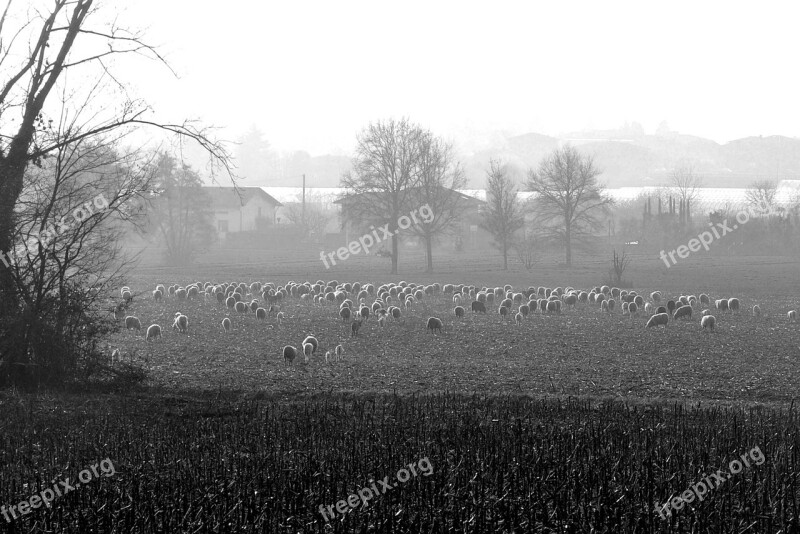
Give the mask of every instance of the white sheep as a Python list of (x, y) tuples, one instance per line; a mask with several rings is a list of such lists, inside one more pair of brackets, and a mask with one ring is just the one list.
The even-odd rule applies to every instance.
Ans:
[(726, 311), (728, 308), (728, 300), (724, 299), (719, 299), (715, 301), (715, 307), (721, 311)]
[(257, 307), (256, 312), (256, 318), (262, 320), (266, 320), (268, 314), (267, 309), (266, 309), (262, 307)]
[(175, 317), (173, 325), (173, 329), (177, 329), (181, 333), (188, 333), (188, 316), (181, 314), (179, 314)]
[(340, 344), (335, 347), (334, 352), (337, 361), (342, 359), (343, 357), (344, 350), (342, 345)]
[(630, 302), (628, 306), (628, 311), (633, 319), (636, 315), (638, 311), (638, 306), (636, 302)]
[(149, 326), (146, 333), (146, 341), (151, 339), (155, 339), (157, 337), (162, 337), (162, 332), (161, 328), (158, 324), (154, 324)]
[(127, 316), (125, 319), (125, 325), (128, 330), (132, 329), (136, 329), (137, 331), (141, 330), (141, 324), (138, 318), (134, 316)]
[(378, 325), (384, 328), (386, 320), (386, 316), (384, 315), (380, 315), (378, 319)]
[(710, 315), (710, 311), (709, 309), (705, 309), (701, 311), (701, 316), (705, 316)]
[(116, 348), (112, 351), (111, 356), (111, 364), (115, 361), (120, 361), (121, 357), (120, 348)]
[(523, 320), (523, 314), (519, 312), (515, 314), (515, 323), (520, 326)]
[(684, 317), (691, 319), (693, 308), (689, 305), (685, 305), (676, 309), (673, 316), (674, 319), (678, 319)]
[(297, 354), (297, 349), (292, 346), (286, 345), (283, 349), (282, 354), (286, 363), (292, 363), (295, 358)]
[(225, 317), (222, 321), (222, 325), (224, 332), (229, 333), (232, 329), (232, 325), (231, 320), (227, 317)]
[(317, 350), (319, 345), (318, 341), (313, 335), (309, 335), (304, 339), (302, 344), (303, 346), (307, 344), (313, 345), (312, 346), (312, 353), (315, 353)]
[(716, 320), (713, 315), (707, 315), (702, 317), (701, 322), (701, 326), (704, 330), (708, 327), (712, 332), (715, 326)]
[(238, 301), (235, 305), (235, 311), (239, 312), (240, 313), (247, 313), (249, 309), (248, 305), (242, 301)]
[(161, 301), (163, 297), (163, 293), (158, 289), (157, 289), (153, 291), (153, 297), (156, 302)]
[(728, 309), (732, 311), (739, 311), (740, 307), (740, 303), (738, 299), (736, 298), (731, 298), (729, 299), (728, 300)]
[(649, 316), (653, 315), (653, 306), (650, 302), (646, 302), (644, 308), (645, 313)]
[(608, 312), (609, 312), (609, 310), (608, 301), (605, 301), (605, 300), (601, 302), (601, 311)]
[(754, 305), (752, 311), (753, 316), (758, 317), (762, 316), (761, 315), (761, 309), (759, 305)]
[(304, 343), (302, 346), (304, 356), (304, 360), (306, 364), (308, 363), (310, 359), (314, 352), (314, 346), (310, 343)]
[(645, 328), (648, 328), (662, 325), (666, 327), (669, 321), (669, 315), (666, 313), (660, 313), (652, 316), (648, 321)]
[(325, 356), (325, 362), (327, 365), (331, 359), (331, 351), (326, 351)]
[(133, 297), (132, 294), (129, 290), (125, 290), (124, 292), (123, 290), (122, 297), (124, 301), (125, 299), (126, 304), (131, 302)]
[(790, 321), (796, 321), (797, 319), (797, 312), (796, 310), (792, 310), (788, 312), (787, 316)]
[(276, 318), (279, 325), (280, 325), (285, 316), (283, 312), (279, 312), (276, 314)]
[(662, 298), (660, 291), (655, 291), (650, 294), (650, 296), (651, 300), (656, 303), (660, 302)]

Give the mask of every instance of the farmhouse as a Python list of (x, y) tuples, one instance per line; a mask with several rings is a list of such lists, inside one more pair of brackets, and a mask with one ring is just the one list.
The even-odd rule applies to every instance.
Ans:
[(236, 233), (257, 230), (276, 223), (276, 210), (283, 205), (261, 187), (203, 187), (204, 191), (209, 195), (213, 214), (213, 224), (220, 238), (225, 238), (228, 233)]

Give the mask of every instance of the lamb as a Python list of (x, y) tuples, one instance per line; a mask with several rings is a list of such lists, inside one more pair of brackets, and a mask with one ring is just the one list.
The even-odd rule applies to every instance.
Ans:
[(313, 335), (309, 335), (303, 340), (302, 345), (311, 344), (313, 348), (312, 353), (316, 353), (317, 350), (319, 345), (318, 341)]
[(337, 361), (343, 358), (343, 354), (344, 350), (342, 345), (340, 344), (335, 347), (334, 352)]
[(630, 303), (626, 302), (623, 302), (622, 307), (622, 314), (624, 315), (628, 314), (629, 310)]
[(471, 305), (472, 311), (475, 313), (480, 312), (485, 314), (487, 313), (485, 304), (483, 302), (479, 301), (473, 301)]
[(251, 312), (255, 313), (259, 307), (259, 303), (257, 299), (256, 301), (255, 299), (250, 302), (249, 307), (251, 311)]
[(523, 314), (518, 312), (515, 316), (515, 323), (520, 326), (523, 320)]
[(297, 354), (297, 348), (288, 345), (283, 347), (283, 355), (285, 363), (292, 363), (295, 358)]
[(353, 321), (351, 324), (351, 337), (357, 337), (358, 335), (359, 330), (363, 324), (363, 320), (359, 320), (357, 321)]
[(644, 310), (646, 314), (650, 316), (651, 315), (653, 314), (653, 307), (651, 303), (650, 302), (646, 302), (648, 303), (645, 303)]
[(645, 328), (648, 328), (662, 325), (666, 327), (669, 321), (669, 315), (666, 313), (659, 313), (652, 316), (648, 321)]
[(456, 306), (453, 311), (453, 312), (456, 317), (460, 318), (464, 317), (465, 313), (465, 309), (464, 308), (460, 306)]
[(441, 319), (434, 317), (430, 317), (427, 322), (426, 329), (431, 331), (433, 333), (437, 331), (441, 332), (442, 327), (443, 323), (442, 323)]
[(792, 310), (787, 313), (788, 320), (792, 321), (796, 321), (797, 319), (797, 312), (796, 310)]
[(752, 311), (753, 316), (758, 317), (762, 316), (761, 315), (761, 309), (759, 305), (754, 305)]
[(146, 341), (151, 339), (155, 339), (157, 337), (162, 337), (162, 333), (161, 328), (158, 324), (154, 324), (149, 326), (146, 333)]
[(525, 305), (521, 305), (518, 310), (519, 314), (520, 312), (524, 317), (528, 316), (530, 312), (530, 308), (526, 303)]
[(179, 330), (180, 333), (188, 333), (188, 317), (179, 313), (174, 319), (173, 328)]
[(702, 317), (701, 322), (701, 326), (704, 331), (707, 327), (711, 331), (713, 331), (715, 326), (716, 320), (713, 315), (707, 315)]
[(255, 311), (256, 315), (256, 318), (262, 320), (266, 320), (268, 315), (268, 310), (262, 307), (257, 307)]
[(228, 317), (224, 318), (221, 324), (222, 324), (223, 329), (226, 333), (230, 332), (232, 328), (232, 324), (230, 319)]
[(141, 330), (141, 324), (138, 318), (134, 316), (127, 316), (125, 319), (125, 323), (126, 329), (136, 329), (137, 331)]
[(640, 295), (636, 295), (634, 298), (634, 303), (638, 306), (636, 307), (640, 308), (644, 306), (644, 299)]
[(362, 318), (363, 320), (367, 320), (370, 314), (370, 308), (366, 306), (362, 306), (359, 312), (359, 314)]
[(304, 343), (302, 346), (303, 350), (304, 358), (306, 364), (307, 364), (314, 351), (314, 346), (310, 343)]
[(673, 318), (677, 320), (678, 319), (684, 317), (691, 320), (693, 308), (689, 305), (685, 305), (676, 309), (674, 313)]
[(740, 303), (738, 299), (736, 298), (731, 298), (729, 299), (728, 300), (728, 309), (732, 311), (739, 311), (740, 307)]
[(187, 290), (186, 289), (181, 287), (177, 289), (175, 293), (176, 297), (180, 300), (186, 300), (188, 296)]

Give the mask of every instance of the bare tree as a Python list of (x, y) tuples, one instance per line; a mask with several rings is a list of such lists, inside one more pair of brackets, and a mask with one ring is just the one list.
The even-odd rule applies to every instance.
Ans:
[(466, 198), (456, 190), (465, 188), (466, 180), (463, 170), (455, 158), (452, 145), (428, 132), (423, 136), (418, 166), (419, 182), (412, 194), (414, 206), (427, 208), (420, 222), (410, 227), (410, 232), (424, 240), (426, 247), (427, 272), (433, 272), (433, 242), (440, 237), (452, 231), (460, 221)]
[(188, 165), (184, 163), (179, 164), (173, 156), (162, 153), (156, 163), (155, 193), (150, 201), (149, 219), (151, 226), (166, 248), (167, 261), (173, 265), (186, 265), (192, 263), (198, 252), (205, 250), (215, 237), (215, 232), (211, 222), (212, 218), (210, 197), (202, 188), (203, 183), (199, 175)]
[(777, 192), (777, 185), (774, 181), (766, 180), (759, 180), (752, 183), (745, 192), (746, 200), (749, 205), (765, 211), (772, 211)]
[(486, 205), (481, 226), (493, 236), (497, 247), (502, 251), (504, 270), (508, 270), (508, 250), (514, 239), (515, 233), (524, 226), (524, 214), (520, 203), (517, 197), (517, 189), (509, 175), (508, 167), (497, 160), (492, 159), (489, 163), (489, 168), (487, 172)]
[(699, 194), (698, 190), (702, 185), (703, 181), (701, 176), (695, 170), (694, 164), (688, 161), (682, 161), (674, 167), (670, 173), (670, 182), (682, 206), (686, 206), (687, 201), (693, 203), (697, 198)]
[(327, 226), (333, 215), (325, 209), (323, 200), (320, 196), (308, 195), (304, 208), (300, 197), (294, 202), (286, 204), (284, 213), (289, 222), (299, 228), (303, 233), (303, 237), (318, 236), (323, 235)]
[(413, 208), (413, 190), (419, 183), (418, 167), (422, 145), (421, 141), (425, 134), (421, 127), (410, 123), (408, 119), (392, 120), (371, 123), (359, 134), (353, 164), (353, 170), (342, 177), (341, 184), (346, 191), (342, 204), (344, 220), (373, 225), (380, 230), (382, 236), (390, 235), (392, 240), (392, 274), (398, 274), (398, 246), (400, 237), (397, 232), (399, 216), (408, 214)]
[(537, 171), (530, 170), (527, 186), (536, 196), (533, 201), (535, 217), (545, 236), (563, 245), (565, 249), (567, 267), (572, 265), (572, 246), (586, 244), (595, 232), (602, 228), (603, 222), (601, 216), (608, 213), (613, 201), (604, 194), (596, 179), (601, 173), (594, 165), (592, 157), (580, 154), (574, 147), (566, 146), (555, 151), (541, 162)]
[[(86, 164), (90, 165), (67, 198), (82, 202), (83, 184), (93, 182), (97, 191), (112, 192), (117, 199), (142, 193), (140, 176), (147, 172), (146, 156), (125, 150), (117, 143), (110, 152), (126, 164), (104, 164), (102, 173), (95, 172), (86, 156), (97, 146), (108, 146), (140, 127), (153, 127), (197, 142), (209, 153), (212, 162), (231, 174), (227, 150), (191, 121), (175, 124), (159, 122), (152, 118), (147, 104), (129, 96), (127, 88), (111, 70), (115, 58), (137, 53), (166, 65), (157, 50), (144, 41), (142, 35), (119, 26), (115, 16), (108, 17), (94, 7), (94, 0), (34, 0), (35, 4), (9, 2), (0, 16), (0, 66), (5, 74), (0, 85), (0, 252), (11, 253), (21, 235), (31, 231), (33, 218), (48, 225), (47, 215), (61, 215), (60, 209), (45, 209), (50, 201), (57, 208), (66, 189), (57, 186), (62, 177)], [(70, 269), (90, 241), (92, 250), (104, 250), (110, 255), (113, 242), (93, 236), (100, 226), (94, 223), (107, 218), (94, 214), (77, 226), (93, 232), (75, 240), (56, 239), (56, 248), (72, 242), (66, 250), (27, 246), (24, 258), (12, 252), (12, 261), (24, 260), (23, 277), (13, 268), (0, 268), (0, 367), (4, 371), (42, 365), (32, 359), (32, 343), (45, 336), (66, 355), (93, 350), (94, 334), (84, 337), (66, 337), (62, 328), (65, 317), (61, 312), (86, 318), (79, 285), (90, 278), (89, 269), (101, 270), (104, 264), (88, 260), (76, 271), (87, 276), (83, 279), (67, 276), (66, 291), (46, 293), (51, 300), (48, 307), (32, 302), (26, 286), (30, 269), (47, 270), (53, 261), (65, 274), (77, 272)], [(40, 171), (51, 178), (41, 181), (40, 197), (27, 188), (41, 178)], [(110, 197), (111, 212), (121, 216), (126, 208), (115, 207)], [(18, 214), (35, 206), (28, 220)], [(112, 187), (127, 181), (132, 189)], [(67, 167), (58, 166), (67, 159), (73, 162)], [(88, 328), (80, 331), (88, 334), (94, 331)]]

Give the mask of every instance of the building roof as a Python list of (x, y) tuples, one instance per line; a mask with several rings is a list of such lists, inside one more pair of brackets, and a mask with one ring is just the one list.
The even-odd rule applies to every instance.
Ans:
[[(457, 194), (464, 200), (472, 202), (478, 204), (484, 204), (485, 202), (484, 198), (480, 198), (475, 195), (470, 194), (470, 190), (452, 190)], [(346, 189), (341, 188), (340, 190), (341, 192), (338, 198), (332, 202), (335, 204), (343, 204), (348, 198)], [(353, 196), (358, 196), (356, 195), (350, 195)]]
[(208, 193), (211, 199), (212, 209), (215, 211), (225, 211), (239, 209), (253, 199), (259, 197), (278, 207), (283, 206), (280, 202), (260, 187), (226, 187), (204, 186), (203, 190)]

